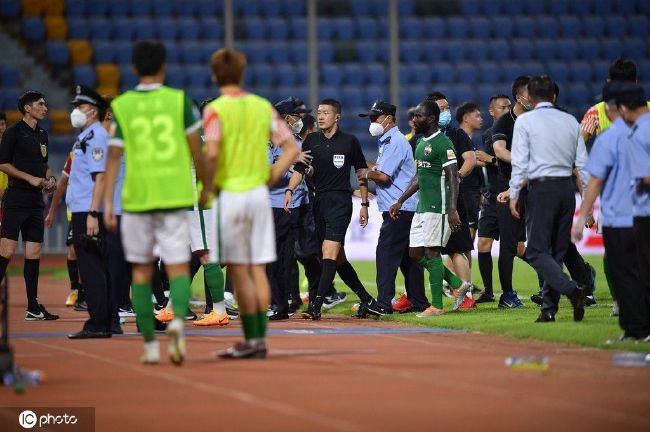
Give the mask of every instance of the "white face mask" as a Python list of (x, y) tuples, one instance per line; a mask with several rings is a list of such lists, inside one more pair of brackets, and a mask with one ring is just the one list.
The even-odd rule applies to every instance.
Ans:
[(302, 130), (303, 126), (303, 122), (302, 119), (298, 119), (291, 127), (292, 133), (295, 134), (299, 134)]
[(383, 135), (384, 131), (383, 122), (382, 123), (372, 122), (369, 126), (369, 132), (371, 136), (375, 137)]
[(87, 114), (79, 110), (79, 108), (75, 108), (71, 113), (70, 115), (71, 123), (74, 128), (81, 128), (85, 125), (87, 121)]

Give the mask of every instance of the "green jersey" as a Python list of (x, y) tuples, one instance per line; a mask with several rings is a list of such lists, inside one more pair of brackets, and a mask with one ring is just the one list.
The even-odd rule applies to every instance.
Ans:
[(444, 170), (446, 166), (457, 163), (456, 154), (453, 144), (450, 139), (438, 131), (429, 137), (422, 137), (418, 141), (415, 153), (415, 160), (419, 185), (419, 200), (416, 212), (421, 213), (429, 212), (443, 214), (447, 214), (449, 206), (449, 187)]
[(125, 212), (144, 212), (156, 210), (166, 210), (193, 207), (194, 201), (191, 155), (186, 136), (200, 127), (197, 109), (182, 90), (156, 85), (139, 87), (116, 98), (111, 104), (116, 124), (116, 131), (110, 145), (123, 146), (125, 158), (125, 177), (122, 192), (122, 205)]

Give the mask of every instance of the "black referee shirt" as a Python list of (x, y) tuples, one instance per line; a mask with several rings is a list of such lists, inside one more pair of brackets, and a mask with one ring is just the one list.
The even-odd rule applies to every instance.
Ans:
[[(511, 151), (513, 131), (515, 122), (517, 117), (514, 113), (513, 108), (511, 108), (508, 114), (503, 115), (497, 120), (493, 126), (492, 139), (493, 143), (499, 140), (504, 140), (506, 143), (506, 149)], [(499, 173), (498, 176), (501, 181), (508, 181), (510, 180), (512, 168), (510, 163), (505, 162), (499, 159), (498, 164)]]
[[(353, 166), (357, 170), (367, 167), (366, 160), (361, 149), (360, 143), (354, 135), (343, 132), (339, 128), (329, 140), (321, 131), (308, 134), (302, 145), (302, 151), (310, 150), (313, 157), (311, 164), (315, 170), (312, 180), (316, 194), (331, 191), (341, 191), (350, 192), (351, 188), (350, 179), (350, 170)], [(303, 174), (308, 166), (298, 163), (294, 169)]]
[[(440, 131), (447, 136), (452, 142), (455, 148), (457, 157), (457, 164), (459, 171), (464, 163), (463, 153), (476, 150), (469, 136), (460, 128), (448, 127)], [(481, 178), (478, 171), (475, 167), (470, 174), (462, 180), (460, 193), (462, 193), (462, 189), (480, 188), (481, 182)]]
[[(487, 163), (485, 167), (488, 179), (488, 187), (490, 192), (496, 192), (497, 188), (497, 183), (498, 169), (497, 165)], [(482, 138), (485, 152), (491, 156), (495, 157), (492, 138), (493, 132), (493, 127), (489, 127), (482, 135)]]
[[(48, 161), (48, 135), (46, 131), (37, 125), (34, 130), (25, 122), (21, 120), (5, 130), (0, 147), (0, 164), (12, 164), (16, 169), (40, 178), (45, 178), (46, 174), (45, 165)], [(18, 178), (9, 177), (9, 185), (3, 202), (6, 207), (42, 206), (43, 202), (41, 190), (32, 186), (27, 182)]]

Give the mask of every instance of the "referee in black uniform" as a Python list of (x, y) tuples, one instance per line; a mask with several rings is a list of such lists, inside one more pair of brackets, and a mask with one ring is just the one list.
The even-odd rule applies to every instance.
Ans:
[[(357, 172), (368, 167), (357, 137), (343, 132), (338, 127), (341, 111), (341, 103), (332, 99), (323, 99), (318, 106), (317, 120), (320, 131), (307, 136), (302, 147), (302, 152), (311, 151), (312, 161), (311, 167), (298, 162), (285, 194), (284, 207), (288, 212), (293, 191), (300, 183), (308, 168), (312, 171), (315, 196), (313, 208), (317, 234), (322, 246), (322, 271), (315, 300), (310, 297), (310, 305), (303, 314), (303, 318), (316, 320), (321, 318), (321, 308), (337, 272), (342, 279), (359, 297), (361, 301), (358, 316), (364, 316), (368, 312), (377, 314), (377, 304), (361, 283), (355, 270), (347, 260), (343, 247), (346, 232), (352, 217), (352, 206), (350, 176), (350, 170), (353, 166)], [(368, 194), (367, 183), (361, 182), (360, 187), (362, 200), (360, 216), (360, 224), (365, 227), (368, 222)]]
[(19, 98), (18, 109), (23, 115), (23, 119), (8, 128), (2, 138), (0, 149), (0, 170), (9, 176), (9, 184), (4, 196), (0, 245), (0, 281), (5, 277), (8, 264), (15, 250), (20, 233), (25, 244), (24, 276), (27, 293), (27, 311), (25, 317), (26, 321), (55, 320), (59, 317), (49, 313), (38, 301), (38, 281), (41, 249), (44, 236), (44, 204), (42, 192), (51, 193), (56, 189), (56, 181), (48, 165), (48, 133), (38, 125), (38, 121), (43, 120), (48, 112), (43, 93), (28, 91)]

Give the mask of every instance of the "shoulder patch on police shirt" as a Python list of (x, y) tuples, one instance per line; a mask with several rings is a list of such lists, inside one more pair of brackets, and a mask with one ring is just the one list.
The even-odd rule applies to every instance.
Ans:
[(92, 152), (92, 156), (93, 160), (97, 162), (101, 161), (104, 157), (104, 149), (102, 148), (93, 148)]

